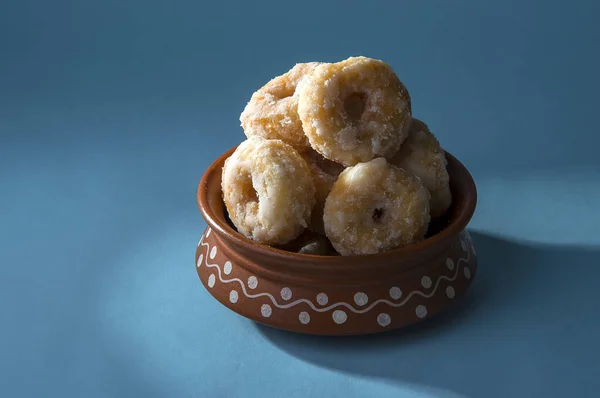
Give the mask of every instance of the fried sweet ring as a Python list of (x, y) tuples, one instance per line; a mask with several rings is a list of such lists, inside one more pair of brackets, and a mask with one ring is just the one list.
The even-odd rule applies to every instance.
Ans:
[(267, 139), (279, 139), (298, 149), (302, 149), (310, 147), (308, 140), (303, 131), (302, 124), (297, 112), (298, 100), (296, 89), (299, 82), (316, 68), (321, 63), (315, 62), (297, 64), (286, 73), (272, 79), (253, 94), (240, 116), (241, 125), (247, 137), (257, 136)]
[(407, 135), (406, 124), (410, 121), (411, 111), (411, 99), (408, 91), (389, 65), (381, 61), (364, 57), (352, 57), (337, 63), (319, 65), (297, 86), (298, 100), (298, 112), (304, 131), (312, 148), (327, 158), (347, 166), (369, 161), (377, 157), (391, 158), (397, 151)]
[(430, 221), (429, 194), (418, 178), (393, 165), (389, 165), (384, 158), (377, 158), (371, 161), (355, 165), (344, 170), (339, 176), (327, 198), (324, 209), (324, 225), (326, 234), (335, 249), (342, 255), (364, 255), (387, 251), (422, 239), (425, 235)]
[(243, 142), (225, 162), (222, 172), (222, 187), (223, 197), (229, 216), (239, 233), (257, 242), (270, 245), (287, 243), (300, 235), (308, 225), (315, 202), (315, 189), (310, 170), (302, 157), (289, 145), (279, 140), (267, 140), (254, 137)]
[(452, 204), (452, 196), (449, 184), (449, 175), (447, 171), (447, 160), (443, 149), (438, 140), (425, 123), (418, 119), (414, 118), (413, 119), (408, 136), (397, 153), (389, 162), (420, 178), (421, 181), (431, 194), (430, 207), (430, 214), (433, 219), (442, 216)]

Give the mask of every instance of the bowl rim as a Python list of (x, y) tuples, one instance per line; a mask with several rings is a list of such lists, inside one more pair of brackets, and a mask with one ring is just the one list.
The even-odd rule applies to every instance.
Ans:
[[(461, 182), (466, 188), (463, 193), (463, 205), (457, 208), (457, 213), (449, 224), (441, 231), (420, 241), (402, 247), (379, 253), (364, 255), (338, 256), (327, 256), (292, 252), (258, 243), (253, 241), (234, 230), (227, 222), (224, 216), (215, 214), (209, 202), (211, 193), (208, 182), (218, 173), (219, 182), (221, 178), (221, 171), (225, 161), (236, 149), (237, 145), (225, 152), (212, 162), (201, 177), (197, 192), (197, 200), (200, 211), (208, 226), (221, 236), (226, 238), (245, 250), (266, 256), (275, 258), (284, 263), (291, 261), (295, 263), (294, 267), (301, 266), (305, 267), (309, 270), (316, 270), (324, 266), (334, 266), (343, 265), (347, 271), (347, 264), (354, 264), (353, 268), (363, 268), (366, 264), (370, 267), (380, 263), (401, 262), (405, 258), (414, 258), (415, 254), (421, 253), (449, 242), (465, 228), (473, 216), (477, 203), (477, 190), (473, 178), (465, 166), (448, 151), (444, 151), (449, 167), (455, 171), (450, 175), (451, 185), (453, 177)], [(220, 191), (218, 196), (223, 197)], [(221, 189), (220, 182), (217, 187)]]

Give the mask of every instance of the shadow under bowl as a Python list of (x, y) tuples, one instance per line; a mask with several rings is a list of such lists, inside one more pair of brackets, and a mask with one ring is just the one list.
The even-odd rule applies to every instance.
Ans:
[(416, 323), (445, 309), (464, 294), (475, 276), (477, 268), (476, 252), (466, 227), (475, 210), (477, 199), (476, 186), (468, 170), (453, 156), (446, 152), (453, 203), (442, 219), (434, 221), (438, 227), (435, 232), (422, 241), (382, 253), (358, 256), (322, 256), (289, 252), (257, 243), (241, 235), (228, 223), (221, 191), (221, 171), (225, 161), (233, 152), (234, 147), (221, 156), (207, 169), (200, 182), (197, 194), (198, 203), (207, 227), (199, 242), (196, 253), (197, 272), (201, 281), (210, 294), (229, 309), (256, 322), (281, 329), (303, 333), (325, 335), (349, 335), (378, 333)]

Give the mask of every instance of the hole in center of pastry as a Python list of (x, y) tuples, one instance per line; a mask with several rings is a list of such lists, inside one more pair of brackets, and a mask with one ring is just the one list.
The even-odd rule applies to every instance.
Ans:
[(294, 94), (294, 90), (284, 90), (286, 91), (282, 91), (281, 99), (292, 97)]
[(257, 202), (258, 204), (259, 198), (258, 200), (258, 195), (255, 189), (253, 188), (251, 188), (248, 196), (249, 202)]
[(347, 96), (343, 102), (344, 104), (344, 109), (347, 115), (351, 122), (356, 122), (360, 120), (366, 106), (366, 100), (367, 98), (365, 94), (361, 92), (354, 92)]
[(292, 86), (285, 84), (287, 85), (281, 85), (271, 90), (272, 95), (279, 99), (283, 99), (291, 97), (295, 94), (296, 89), (297, 88)]
[(246, 175), (244, 179), (244, 183), (242, 184), (243, 188), (243, 196), (245, 203), (251, 203), (256, 202), (257, 204), (259, 200), (257, 191), (255, 189), (252, 183), (252, 179), (250, 175), (248, 175), (250, 174)]
[(379, 208), (376, 208), (373, 212), (372, 217), (374, 221), (376, 221), (380, 220), (383, 215), (383, 209)]

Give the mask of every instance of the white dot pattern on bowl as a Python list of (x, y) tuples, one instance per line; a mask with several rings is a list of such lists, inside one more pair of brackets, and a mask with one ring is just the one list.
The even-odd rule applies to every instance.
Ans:
[(396, 300), (400, 299), (402, 296), (402, 292), (400, 288), (395, 286), (391, 288), (389, 292), (390, 297)]
[[(337, 302), (329, 305), (329, 296), (323, 291), (316, 296), (316, 301), (321, 307), (317, 307), (309, 300), (300, 298), (287, 304), (280, 304), (270, 293), (262, 292), (251, 294), (246, 289), (246, 285), (239, 278), (223, 279), (223, 275), (230, 275), (233, 271), (233, 264), (229, 261), (224, 262), (222, 272), (219, 265), (209, 263), (209, 257), (212, 261), (217, 255), (217, 248), (202, 241), (210, 235), (212, 229), (208, 228), (206, 234), (201, 238), (198, 246), (202, 245), (206, 247), (205, 252), (198, 255), (197, 268), (205, 264), (207, 268), (216, 268), (218, 275), (210, 274), (207, 283), (208, 287), (214, 287), (218, 279), (223, 283), (237, 282), (241, 288), (241, 292), (235, 289), (230, 290), (229, 300), (233, 305), (239, 301), (241, 294), (250, 299), (264, 296), (269, 298), (272, 304), (263, 304), (260, 309), (261, 315), (267, 319), (273, 315), (273, 306), (283, 309), (287, 309), (305, 302), (314, 312), (324, 312), (333, 310), (332, 315), (333, 322), (340, 325), (345, 323), (348, 317), (347, 310), (357, 314), (366, 313), (380, 303), (385, 303), (392, 307), (399, 307), (404, 305), (416, 294), (428, 299), (435, 294), (442, 279), (452, 282), (458, 277), (460, 264), (464, 262), (462, 272), (465, 278), (472, 279), (471, 271), (468, 266), (471, 254), (475, 255), (475, 250), (468, 232), (464, 231), (460, 239), (461, 248), (466, 252), (467, 257), (461, 257), (456, 261), (450, 257), (446, 258), (445, 265), (448, 270), (453, 271), (453, 276), (439, 276), (434, 284), (430, 277), (426, 275), (421, 277), (421, 286), (426, 289), (434, 288), (428, 294), (415, 290), (404, 296), (400, 286), (392, 286), (389, 290), (389, 296), (394, 302), (384, 298), (376, 299), (369, 305), (369, 298), (366, 292), (356, 292), (353, 297), (354, 304), (358, 307), (365, 307), (358, 309), (345, 302)], [(391, 316), (386, 313), (381, 313), (376, 317), (378, 325), (385, 327), (391, 323)], [(428, 311), (425, 305), (421, 304), (416, 306), (414, 310), (417, 317), (422, 318), (427, 317)], [(309, 311), (301, 311), (298, 315), (299, 323), (308, 324), (312, 321)], [(280, 292), (281, 300), (290, 301), (293, 295), (292, 290), (288, 287), (283, 287)], [(247, 278), (247, 288), (254, 290), (258, 288), (259, 280), (255, 275)], [(449, 285), (445, 289), (445, 295), (448, 299), (452, 299), (457, 295), (453, 286)], [(339, 307), (346, 307), (345, 310), (335, 309)]]
[(424, 318), (427, 314), (427, 308), (423, 305), (418, 305), (415, 310), (416, 315), (420, 318)]
[(354, 302), (359, 306), (363, 306), (367, 304), (368, 302), (368, 297), (365, 293), (361, 292), (359, 292), (354, 295)]
[(476, 252), (471, 235), (466, 231), (465, 232), (465, 237), (468, 242), (470, 250), (472, 251), (473, 255), (476, 255)]
[(289, 301), (292, 297), (292, 292), (290, 288), (286, 287), (284, 287), (283, 289), (282, 287), (280, 294), (283, 300)]
[(425, 289), (429, 289), (432, 285), (432, 281), (430, 277), (428, 276), (423, 276), (421, 279), (421, 284)]
[(347, 313), (341, 310), (335, 310), (332, 315), (333, 319), (336, 324), (341, 324), (345, 323), (347, 319)]
[(471, 274), (469, 268), (467, 267), (465, 267), (463, 271), (464, 272), (464, 276), (468, 279), (472, 278), (471, 277)]
[(247, 284), (248, 282), (248, 287), (251, 289), (256, 289), (258, 286), (258, 279), (255, 277), (257, 276), (250, 276), (248, 279)]
[(308, 324), (309, 323), (311, 318), (309, 313), (305, 311), (301, 312), (300, 311), (299, 318), (300, 323), (304, 324)]
[(238, 299), (239, 299), (238, 292), (234, 290), (232, 290), (229, 295), (229, 298), (230, 302), (234, 304), (237, 303)]
[(323, 293), (319, 293), (316, 298), (318, 304), (323, 305), (323, 306), (328, 304), (328, 302), (329, 298), (328, 298), (327, 294)]
[(261, 315), (266, 318), (269, 318), (272, 314), (272, 307), (268, 304), (263, 304), (261, 307)]
[(377, 320), (378, 324), (383, 327), (384, 327), (388, 326), (391, 322), (391, 318), (389, 314), (385, 313), (382, 313), (378, 315)]

